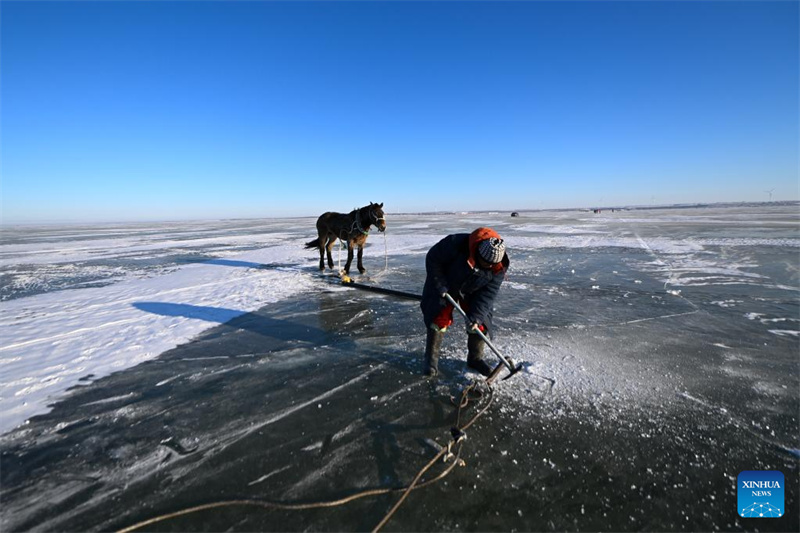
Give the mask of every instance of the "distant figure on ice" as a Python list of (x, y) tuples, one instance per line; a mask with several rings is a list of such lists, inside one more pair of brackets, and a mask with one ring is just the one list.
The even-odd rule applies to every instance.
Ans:
[(475, 332), (478, 328), (491, 339), (492, 333), (492, 318), (494, 302), (509, 265), (509, 259), (505, 251), (504, 241), (497, 232), (489, 228), (481, 227), (469, 234), (452, 234), (442, 239), (430, 249), (426, 256), (426, 269), (427, 275), (423, 291), (421, 307), (427, 332), (424, 368), (424, 374), (436, 377), (441, 343), (446, 329), (452, 324), (454, 307), (445, 300), (445, 293), (449, 293), (468, 316), (468, 346), (467, 366), (486, 376), (491, 374), (492, 369), (483, 359), (484, 341)]

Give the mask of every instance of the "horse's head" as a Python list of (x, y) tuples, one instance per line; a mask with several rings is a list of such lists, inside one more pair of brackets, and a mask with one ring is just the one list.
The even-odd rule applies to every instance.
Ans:
[(368, 209), (368, 219), (370, 224), (374, 225), (379, 231), (383, 232), (386, 228), (386, 224), (385, 217), (383, 209), (383, 203), (378, 204), (370, 202), (372, 203), (364, 209)]

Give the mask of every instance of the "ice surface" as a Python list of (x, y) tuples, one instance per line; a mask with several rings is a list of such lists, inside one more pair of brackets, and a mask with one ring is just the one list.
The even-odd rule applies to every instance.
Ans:
[[(3, 530), (112, 530), (163, 512), (218, 499), (257, 498), (286, 501), (332, 499), (363, 489), (407, 483), (432, 454), (431, 440), (446, 444), (453, 409), (448, 397), (475, 375), (464, 371), (465, 336), (458, 327), (446, 335), (438, 384), (419, 377), (424, 336), (417, 302), (345, 288), (316, 273), (317, 255), (302, 245), (315, 237), (313, 218), (304, 219), (78, 227), (15, 228), (5, 233), (0, 252), (3, 283), (0, 329)], [(800, 218), (796, 206), (629, 211), (611, 213), (557, 212), (387, 216), (387, 235), (372, 234), (364, 255), (368, 273), (355, 281), (420, 294), (426, 250), (445, 234), (491, 224), (506, 238), (512, 264), (496, 306), (496, 346), (523, 366), (523, 372), (497, 385), (495, 405), (470, 434), (467, 466), (410, 500), (388, 527), (398, 530), (792, 530), (797, 523), (799, 371), (798, 367)], [(382, 498), (331, 511), (294, 514), (238, 509), (175, 522), (177, 530), (349, 530), (373, 528), (394, 500)], [(778, 469), (787, 476), (787, 516), (753, 525), (735, 516), (735, 480), (739, 470)]]

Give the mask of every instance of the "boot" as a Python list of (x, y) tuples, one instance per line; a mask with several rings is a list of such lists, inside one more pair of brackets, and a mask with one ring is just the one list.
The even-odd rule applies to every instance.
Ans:
[(468, 335), (468, 345), (467, 366), (483, 375), (488, 377), (492, 373), (492, 369), (483, 359), (483, 352), (485, 343), (479, 335), (473, 333)]
[(435, 377), (438, 375), (438, 362), (441, 344), (445, 332), (440, 331), (437, 329), (429, 328), (427, 332), (424, 368), (424, 374), (428, 376)]

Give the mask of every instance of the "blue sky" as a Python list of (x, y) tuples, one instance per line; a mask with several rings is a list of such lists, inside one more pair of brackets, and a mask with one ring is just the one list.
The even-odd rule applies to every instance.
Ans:
[(439, 210), (525, 209), (768, 200), (798, 200), (799, 3), (792, 1), (598, 2), (339, 2), (26, 2), (4, 1), (0, 5), (2, 222), (310, 216), (329, 210), (345, 212), (372, 201), (383, 202), (388, 213)]

